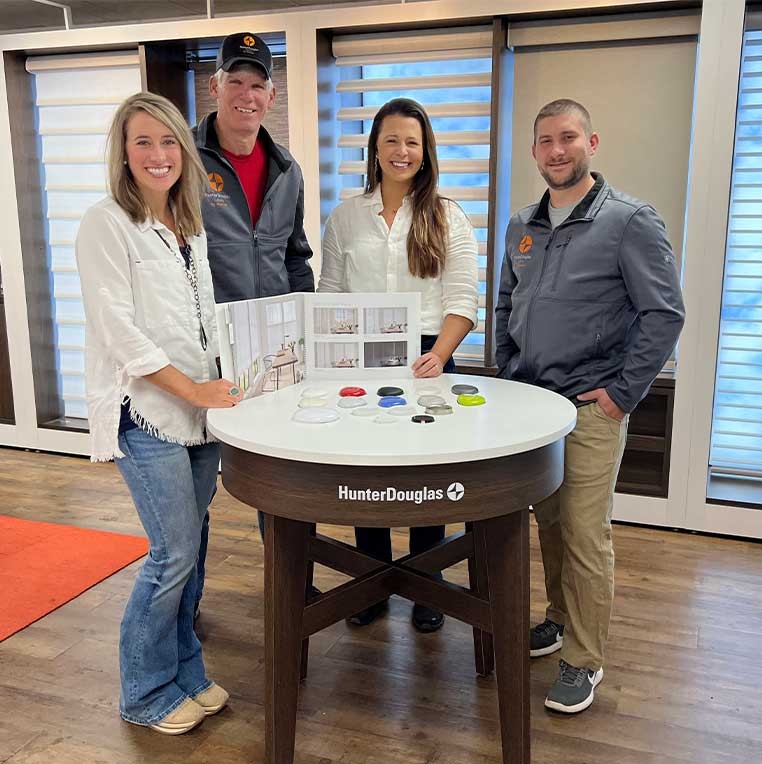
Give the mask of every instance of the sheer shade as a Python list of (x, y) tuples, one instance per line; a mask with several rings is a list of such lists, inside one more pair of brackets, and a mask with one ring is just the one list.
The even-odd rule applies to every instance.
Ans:
[(762, 478), (762, 87), (762, 31), (747, 31), (745, 35), (740, 79), (726, 252), (710, 453), (710, 473), (725, 474)]
[(35, 78), (36, 104), (36, 130), (41, 146), (41, 175), (44, 184), (43, 211), (47, 221), (48, 259), (53, 289), (58, 380), (66, 417), (83, 418), (87, 416), (84, 376), (84, 313), (74, 251), (74, 243), (82, 213), (106, 194), (105, 143), (111, 119), (119, 103), (128, 96), (141, 90), (138, 54), (132, 51), (122, 53), (36, 57), (27, 59), (26, 68)]
[(422, 104), (431, 118), (437, 141), (440, 170), (440, 193), (463, 206), (475, 230), (479, 248), (479, 323), (455, 352), (456, 359), (483, 363), (486, 312), (487, 222), (488, 215), (491, 97), (492, 27), (470, 27), (455, 29), (334, 37), (331, 50), (339, 70), (336, 92), (339, 106), (337, 113), (337, 144), (341, 159), (338, 167), (341, 189), (338, 196), (342, 200), (363, 192), (367, 136), (371, 122), (381, 104), (397, 96), (411, 97)]

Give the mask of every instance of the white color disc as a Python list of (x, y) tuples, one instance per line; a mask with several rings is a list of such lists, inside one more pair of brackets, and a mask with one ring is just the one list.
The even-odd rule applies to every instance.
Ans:
[(315, 424), (321, 424), (335, 421), (340, 418), (339, 412), (333, 409), (322, 407), (313, 407), (311, 408), (301, 408), (296, 411), (292, 417), (293, 421), (297, 422)]
[(365, 406), (367, 407), (363, 407), (357, 408), (351, 411), (351, 415), (358, 417), (363, 417), (368, 418), (377, 416), (377, 409)]
[(301, 392), (301, 398), (326, 398), (329, 396), (329, 392), (323, 388), (311, 387), (305, 387)]
[(381, 413), (376, 416), (372, 421), (376, 424), (394, 424), (399, 421), (397, 418), (386, 413)]
[(323, 407), (327, 406), (328, 402), (327, 398), (317, 397), (302, 397), (299, 401), (298, 406), (301, 408), (312, 408)]
[(411, 416), (418, 413), (415, 407), (409, 406), (399, 406), (397, 407), (392, 407), (387, 410), (388, 415), (398, 417)]
[(353, 409), (364, 406), (367, 406), (367, 400), (363, 397), (355, 397), (347, 396), (339, 399), (337, 403), (338, 408)]

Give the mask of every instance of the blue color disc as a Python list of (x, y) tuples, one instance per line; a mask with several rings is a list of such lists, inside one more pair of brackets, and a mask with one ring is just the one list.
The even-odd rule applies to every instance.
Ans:
[(404, 398), (397, 396), (387, 396), (379, 399), (378, 405), (384, 408), (388, 408), (396, 406), (402, 406), (408, 404)]

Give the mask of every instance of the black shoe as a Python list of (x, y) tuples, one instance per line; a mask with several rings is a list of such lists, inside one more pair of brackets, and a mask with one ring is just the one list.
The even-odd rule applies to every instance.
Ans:
[(388, 607), (388, 600), (383, 600), (353, 615), (346, 619), (347, 623), (356, 626), (367, 626), (385, 613)]
[(439, 630), (442, 626), (444, 622), (444, 615), (438, 611), (416, 603), (413, 608), (412, 617), (412, 623), (417, 630), (424, 633), (430, 633)]
[(545, 621), (537, 625), (530, 630), (530, 657), (535, 658), (550, 654), (562, 648), (563, 641), (564, 627), (550, 620), (546, 619)]

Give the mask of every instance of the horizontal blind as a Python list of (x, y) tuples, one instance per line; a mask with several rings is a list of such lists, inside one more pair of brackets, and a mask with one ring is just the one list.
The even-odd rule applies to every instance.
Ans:
[(472, 223), (478, 243), (479, 275), (479, 293), (478, 324), (455, 352), (456, 359), (484, 363), (487, 284), (486, 280), (491, 97), (492, 27), (470, 27), (453, 30), (418, 31), (403, 33), (340, 36), (334, 38), (332, 50), (340, 74), (337, 88), (339, 133), (337, 143), (341, 158), (339, 168), (341, 200), (362, 193), (365, 181), (368, 133), (378, 108), (393, 97), (410, 97), (422, 104), (430, 117), (436, 138), (440, 172), (440, 193), (461, 205)]
[(46, 239), (52, 287), (59, 389), (66, 417), (86, 418), (84, 342), (84, 312), (74, 250), (74, 244), (83, 212), (106, 195), (105, 141), (111, 119), (117, 107), (125, 97), (142, 90), (137, 52), (120, 53), (36, 57), (27, 59), (26, 69), (35, 76), (36, 130), (41, 147), (41, 175), (43, 183), (43, 214), (47, 220)]
[(739, 91), (729, 219), (727, 239), (710, 454), (710, 473), (762, 477), (762, 32), (750, 31), (745, 33)]

